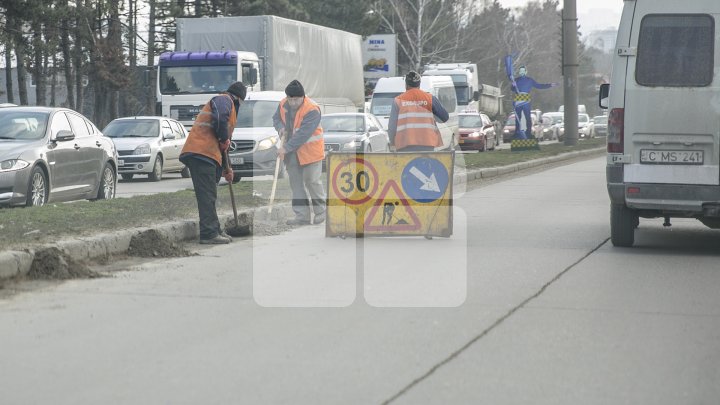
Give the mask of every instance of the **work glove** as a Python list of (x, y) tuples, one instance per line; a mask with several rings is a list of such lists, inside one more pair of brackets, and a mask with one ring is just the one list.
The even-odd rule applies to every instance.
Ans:
[(224, 170), (222, 174), (224, 178), (228, 183), (232, 183), (232, 182), (234, 178), (234, 172), (231, 170)]
[(219, 143), (220, 149), (223, 152), (227, 151), (229, 149), (230, 145), (230, 139), (228, 139), (223, 142), (222, 141)]

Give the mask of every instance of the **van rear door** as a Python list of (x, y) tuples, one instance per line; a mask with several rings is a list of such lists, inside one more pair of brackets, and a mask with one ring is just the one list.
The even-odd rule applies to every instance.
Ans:
[(695, 13), (687, 3), (674, 0), (645, 0), (636, 2), (629, 47), (624, 50), (628, 56), (625, 92), (625, 111), (624, 116), (625, 154), (631, 156), (631, 163), (624, 165), (624, 182), (636, 183), (718, 185), (720, 181), (719, 153), (720, 149), (720, 85), (714, 76), (715, 66), (719, 67), (715, 36), (715, 21), (720, 13), (720, 2), (703, 0), (702, 12)]

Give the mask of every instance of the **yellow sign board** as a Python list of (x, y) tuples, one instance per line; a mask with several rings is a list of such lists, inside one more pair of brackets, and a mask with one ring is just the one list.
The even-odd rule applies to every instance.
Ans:
[(330, 153), (327, 158), (328, 196), (326, 236), (407, 236), (412, 235), (449, 237), (452, 233), (452, 191), (454, 152), (420, 152), (416, 153), (376, 153), (366, 154), (344, 153)]

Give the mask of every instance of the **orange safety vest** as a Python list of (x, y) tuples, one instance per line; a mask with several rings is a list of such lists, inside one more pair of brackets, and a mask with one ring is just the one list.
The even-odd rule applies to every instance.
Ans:
[(396, 149), (401, 149), (407, 146), (416, 145), (437, 147), (442, 145), (442, 138), (435, 122), (434, 116), (432, 112), (432, 96), (418, 88), (413, 88), (400, 95), (395, 98), (395, 102), (398, 110), (397, 125), (395, 139), (395, 145)]
[[(305, 165), (323, 160), (325, 156), (323, 130), (319, 124), (309, 139), (302, 145), (296, 151), (300, 165)], [(306, 114), (311, 111), (315, 110), (320, 112), (319, 106), (313, 101), (306, 96), (303, 103), (299, 108), (295, 116), (293, 127), (293, 133), (289, 135), (291, 138), (300, 127)], [(281, 111), (280, 118), (284, 126), (286, 123), (286, 119), (285, 115), (286, 111), (284, 108), (288, 98), (284, 98), (280, 103), (280, 109)]]
[[(222, 158), (218, 139), (213, 128), (211, 103), (207, 102), (203, 107), (197, 116), (182, 150), (181, 154), (188, 152), (199, 154), (214, 159), (222, 167)], [(237, 114), (234, 103), (232, 103), (232, 108), (228, 122), (228, 134), (232, 134), (237, 120)], [(228, 97), (233, 100), (228, 94), (223, 95)]]

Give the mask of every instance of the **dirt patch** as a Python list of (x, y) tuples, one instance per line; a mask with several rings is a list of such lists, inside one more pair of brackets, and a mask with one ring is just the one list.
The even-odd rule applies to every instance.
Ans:
[(50, 247), (35, 252), (34, 258), (30, 270), (26, 277), (34, 280), (41, 279), (62, 280), (67, 279), (92, 278), (102, 277), (102, 275), (92, 270), (85, 264), (77, 261), (56, 247)]
[(185, 249), (183, 244), (171, 241), (168, 237), (153, 229), (135, 234), (131, 239), (128, 251), (128, 256), (145, 257), (185, 257), (195, 255)]

